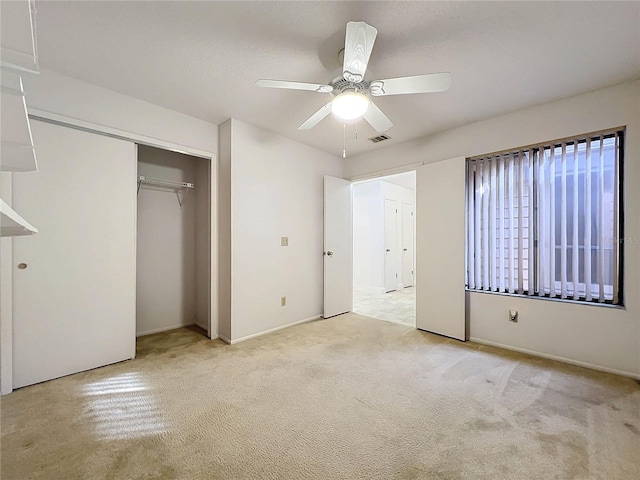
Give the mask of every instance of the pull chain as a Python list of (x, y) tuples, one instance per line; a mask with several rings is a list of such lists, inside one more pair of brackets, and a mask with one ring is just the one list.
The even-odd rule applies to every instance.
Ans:
[(342, 158), (346, 158), (346, 122), (343, 122), (343, 147)]

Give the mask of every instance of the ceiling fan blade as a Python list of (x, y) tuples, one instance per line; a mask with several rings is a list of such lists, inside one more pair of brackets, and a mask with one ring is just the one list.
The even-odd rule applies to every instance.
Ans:
[(363, 116), (366, 121), (371, 124), (374, 129), (379, 132), (383, 132), (387, 130), (393, 126), (393, 124), (385, 114), (371, 101), (367, 110)]
[(346, 80), (354, 83), (358, 83), (363, 81), (369, 59), (375, 40), (377, 33), (377, 29), (363, 22), (348, 22), (346, 28), (343, 68), (343, 76)]
[(435, 74), (430, 74), (388, 79), (372, 81), (370, 85), (370, 92), (373, 96), (396, 95), (402, 94), (425, 93), (442, 92), (448, 90), (452, 81), (450, 73), (439, 73)]
[(331, 108), (331, 103), (333, 102), (328, 102), (310, 117), (302, 124), (297, 128), (300, 130), (308, 130), (314, 127), (327, 116), (331, 113), (332, 109)]
[(288, 89), (314, 91), (320, 93), (329, 93), (333, 91), (333, 87), (330, 85), (326, 85), (306, 83), (263, 79), (256, 81), (256, 85), (260, 87)]

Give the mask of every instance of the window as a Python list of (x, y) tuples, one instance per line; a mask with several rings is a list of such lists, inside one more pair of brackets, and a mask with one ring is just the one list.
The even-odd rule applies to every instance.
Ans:
[(621, 236), (621, 173), (624, 131), (617, 129), (555, 142), (468, 159), (467, 202), (467, 285), (468, 289), (613, 304), (621, 304), (622, 290), (620, 261), (623, 244), (618, 241)]

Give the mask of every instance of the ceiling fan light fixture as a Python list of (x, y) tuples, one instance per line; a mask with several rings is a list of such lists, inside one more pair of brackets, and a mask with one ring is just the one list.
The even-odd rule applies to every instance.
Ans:
[(364, 115), (368, 109), (370, 101), (365, 95), (355, 92), (344, 92), (335, 97), (331, 104), (332, 113), (344, 120), (354, 120)]

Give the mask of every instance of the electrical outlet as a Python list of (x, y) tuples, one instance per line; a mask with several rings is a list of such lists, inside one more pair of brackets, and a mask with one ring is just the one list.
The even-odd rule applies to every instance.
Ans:
[(288, 237), (281, 237), (281, 246), (288, 246)]
[(516, 323), (518, 322), (518, 311), (516, 310), (509, 310), (509, 321)]
[(282, 296), (281, 299), (281, 306), (286, 306), (286, 296)]

